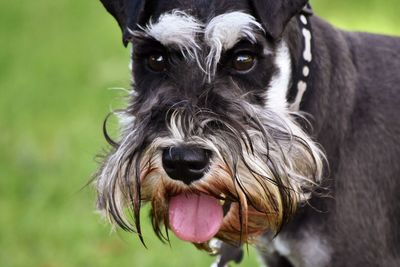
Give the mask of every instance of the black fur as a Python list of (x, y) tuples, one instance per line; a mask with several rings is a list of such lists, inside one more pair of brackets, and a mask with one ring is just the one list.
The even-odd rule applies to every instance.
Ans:
[(274, 39), (279, 38), (282, 34), (287, 24), (295, 15), (299, 13), (309, 0), (278, 0), (280, 1), (272, 0), (251, 0), (250, 3), (254, 10), (254, 15), (262, 22), (264, 27), (269, 35)]

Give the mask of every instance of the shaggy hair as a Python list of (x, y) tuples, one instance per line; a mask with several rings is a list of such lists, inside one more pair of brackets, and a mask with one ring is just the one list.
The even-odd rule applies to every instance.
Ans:
[[(141, 113), (133, 107), (141, 106), (133, 96), (131, 107), (118, 113), (124, 123), (120, 140), (114, 143), (105, 131), (106, 136), (113, 149), (104, 162), (98, 175), (97, 186), (99, 198), (99, 207), (111, 221), (126, 230), (137, 232), (141, 238), (140, 211), (143, 203), (151, 203), (153, 228), (160, 238), (168, 241), (168, 234), (164, 234), (162, 224), (168, 227), (168, 201), (171, 196), (186, 192), (199, 192), (211, 195), (223, 201), (226, 214), (221, 228), (216, 237), (224, 241), (235, 244), (252, 241), (259, 234), (267, 230), (279, 231), (282, 225), (288, 222), (299, 204), (307, 200), (310, 192), (320, 179), (322, 170), (322, 153), (317, 146), (295, 121), (295, 115), (288, 113), (284, 115), (251, 104), (243, 97), (239, 99), (224, 99), (210, 92), (197, 100), (198, 104), (159, 97), (147, 111)], [(161, 161), (161, 151), (165, 148), (175, 146), (181, 144), (194, 144), (212, 152), (212, 165), (205, 177), (187, 186), (180, 182), (170, 179), (163, 169)], [(126, 208), (133, 212), (133, 223), (129, 218)]]

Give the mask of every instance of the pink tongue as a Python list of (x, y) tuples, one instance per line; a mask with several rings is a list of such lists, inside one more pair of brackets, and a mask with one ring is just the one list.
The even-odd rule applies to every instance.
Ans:
[(171, 198), (169, 205), (169, 223), (172, 230), (177, 237), (185, 241), (196, 243), (202, 243), (211, 240), (219, 230), (221, 226), (223, 218), (223, 211), (222, 207), (217, 199), (204, 194), (182, 194)]

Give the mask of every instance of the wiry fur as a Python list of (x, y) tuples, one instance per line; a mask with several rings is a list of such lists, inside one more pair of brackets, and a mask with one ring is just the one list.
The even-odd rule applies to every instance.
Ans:
[[(307, 200), (309, 192), (320, 179), (322, 171), (322, 153), (310, 138), (303, 131), (288, 113), (284, 116), (271, 110), (253, 106), (242, 99), (230, 99), (232, 106), (225, 114), (218, 114), (205, 107), (178, 105), (167, 107), (168, 113), (165, 123), (167, 130), (164, 135), (159, 135), (152, 140), (145, 138), (151, 119), (146, 117), (141, 120), (125, 126), (118, 144), (114, 144), (114, 149), (104, 163), (97, 182), (100, 206), (106, 213), (110, 220), (125, 229), (140, 233), (140, 225), (139, 216), (141, 204), (150, 202), (152, 206), (152, 220), (154, 229), (161, 238), (167, 238), (162, 232), (162, 223), (168, 226), (167, 205), (169, 197), (183, 192), (202, 192), (231, 203), (230, 209), (217, 236), (221, 240), (236, 244), (243, 242), (250, 242), (257, 236), (267, 230), (278, 231), (283, 223), (287, 222), (300, 202)], [(188, 186), (180, 182), (172, 180), (167, 176), (162, 167), (160, 154), (162, 149), (183, 143), (195, 145), (212, 151), (214, 156), (210, 170), (204, 178)], [(135, 218), (133, 223), (128, 219), (125, 208), (131, 209)], [(124, 116), (134, 116), (127, 110)], [(227, 114), (239, 114), (237, 119)]]

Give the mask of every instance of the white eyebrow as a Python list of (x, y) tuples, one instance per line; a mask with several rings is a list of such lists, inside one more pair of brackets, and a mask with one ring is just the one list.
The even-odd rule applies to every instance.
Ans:
[(209, 45), (211, 49), (206, 61), (206, 68), (209, 73), (213, 74), (219, 61), (220, 61), (222, 52), (233, 48), (241, 39), (245, 38), (256, 44), (256, 31), (264, 32), (262, 25), (252, 16), (246, 13), (240, 11), (236, 11), (217, 16), (209, 22), (205, 29), (205, 42)]
[(203, 32), (203, 25), (194, 17), (189, 15), (182, 11), (174, 10), (174, 11), (162, 14), (155, 23), (151, 22), (145, 27), (143, 29), (145, 33), (157, 40), (163, 45), (178, 48), (184, 56), (188, 56), (197, 60), (197, 50), (201, 48), (197, 43), (197, 38), (198, 34)]

